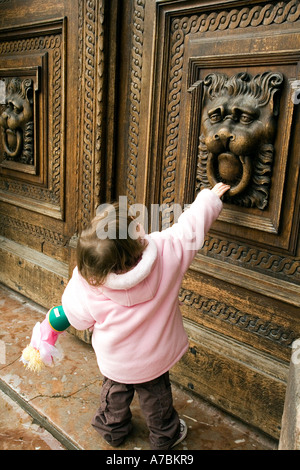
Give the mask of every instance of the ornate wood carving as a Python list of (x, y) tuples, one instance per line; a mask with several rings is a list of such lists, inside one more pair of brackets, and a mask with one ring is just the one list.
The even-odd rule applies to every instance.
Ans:
[(133, 7), (132, 43), (131, 48), (131, 53), (130, 66), (131, 70), (130, 93), (130, 109), (129, 132), (129, 145), (128, 152), (127, 175), (127, 189), (128, 203), (131, 205), (136, 202), (137, 168), (137, 163), (139, 144), (139, 132), (140, 116), (141, 94), (142, 69), (143, 65), (143, 40), (144, 28), (145, 6), (145, 0), (134, 0)]
[[(63, 220), (64, 214), (64, 119), (64, 98), (65, 94), (64, 85), (64, 46), (64, 19), (29, 26), (19, 27), (6, 31), (0, 31), (0, 76), (13, 77), (15, 72), (21, 80), (24, 74), (34, 76), (34, 91), (42, 89), (42, 94), (33, 96), (34, 116), (39, 116), (39, 121), (34, 118), (34, 131), (35, 145), (33, 146), (34, 156), (29, 163), (12, 162), (2, 161), (0, 180), (0, 199), (9, 202), (21, 207), (26, 207), (36, 212), (45, 212), (52, 217)], [(48, 97), (51, 108), (48, 108)]]
[(246, 207), (257, 207), (262, 210), (267, 207), (270, 187), (274, 153), (274, 140), (276, 133), (277, 118), (279, 110), (278, 91), (283, 82), (283, 77), (281, 73), (264, 72), (253, 77), (248, 73), (242, 72), (230, 77), (220, 73), (212, 73), (205, 77), (203, 84), (205, 100), (203, 111), (202, 124), (203, 133), (200, 138), (200, 158), (199, 166), (200, 170), (197, 175), (199, 189), (206, 187), (212, 187), (219, 181), (227, 182), (231, 187), (223, 200)]
[(103, 125), (103, 95), (104, 79), (103, 75), (104, 67), (104, 0), (93, 0), (86, 2), (79, 0), (79, 10), (80, 20), (79, 37), (80, 77), (79, 86), (80, 132), (78, 132), (78, 147), (80, 151), (79, 176), (81, 191), (81, 197), (79, 203), (78, 231), (84, 228), (90, 220), (100, 202), (100, 181)]
[(293, 0), (288, 2), (280, 2), (275, 4), (261, 5), (256, 5), (252, 7), (241, 7), (230, 10), (215, 11), (211, 13), (196, 14), (172, 19), (170, 44), (171, 56), (167, 110), (168, 111), (165, 144), (163, 178), (163, 199), (164, 203), (171, 204), (175, 202), (174, 184), (176, 172), (176, 164), (178, 148), (180, 107), (182, 84), (182, 72), (185, 47), (184, 39), (186, 35), (221, 30), (252, 27), (257, 27), (261, 25), (282, 24), (286, 22), (294, 22), (298, 20), (300, 16), (300, 6), (297, 0)]
[(5, 81), (6, 89), (6, 101), (4, 109), (0, 117), (0, 125), (2, 133), (2, 160), (14, 161), (24, 164), (33, 165), (34, 155), (33, 151), (34, 135), (34, 122), (33, 93), (33, 80), (29, 78), (21, 79), (17, 77)]
[(21, 65), (20, 61), (9, 68), (0, 68), (1, 83), (3, 84), (3, 96), (0, 105), (0, 173), (13, 176), (16, 170), (22, 179), (28, 179), (26, 175), (36, 175), (34, 179), (38, 179), (38, 154), (37, 141), (38, 137), (37, 130), (38, 99), (40, 88), (40, 61), (39, 59), (29, 67), (24, 65), (17, 68), (17, 64)]
[(287, 257), (274, 253), (270, 253), (259, 248), (245, 244), (241, 244), (235, 241), (230, 241), (212, 236), (207, 236), (205, 240), (204, 245), (201, 252), (210, 257), (223, 260), (239, 266), (245, 266), (249, 269), (259, 271), (277, 278), (297, 283), (300, 282), (300, 262), (299, 258)]
[(201, 314), (209, 316), (214, 319), (218, 319), (233, 326), (249, 332), (255, 335), (263, 337), (282, 346), (289, 347), (296, 338), (298, 333), (282, 327), (274, 322), (266, 321), (261, 319), (255, 315), (251, 315), (225, 303), (217, 300), (209, 298), (183, 288), (179, 292), (179, 300), (184, 304), (199, 310)]
[(59, 246), (66, 246), (70, 238), (65, 236), (60, 233), (38, 225), (13, 217), (6, 215), (1, 214), (1, 224), (0, 233), (5, 236), (7, 229), (11, 229), (16, 233), (19, 231), (28, 236), (38, 238), (42, 241), (47, 241), (54, 245)]

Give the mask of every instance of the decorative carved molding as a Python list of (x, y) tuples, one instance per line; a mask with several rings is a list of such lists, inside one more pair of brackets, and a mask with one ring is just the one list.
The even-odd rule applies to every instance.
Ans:
[(41, 226), (35, 225), (23, 220), (14, 218), (3, 214), (1, 214), (1, 233), (4, 237), (5, 235), (6, 228), (11, 228), (13, 229), (29, 235), (31, 237), (35, 237), (39, 238), (44, 241), (50, 242), (54, 245), (59, 246), (67, 246), (70, 237), (66, 237), (59, 232), (55, 232)]
[(88, 2), (79, 1), (79, 50), (80, 64), (79, 77), (80, 81), (79, 96), (80, 122), (79, 120), (78, 147), (80, 150), (81, 160), (78, 168), (80, 180), (81, 192), (81, 199), (79, 202), (80, 219), (78, 227), (79, 231), (87, 225), (100, 202), (100, 181), (103, 121), (102, 117), (103, 109), (103, 82), (104, 60), (104, 0), (91, 0)]
[(11, 40), (0, 42), (0, 54), (12, 54), (28, 52), (41, 50), (45, 50), (49, 49), (54, 50), (60, 48), (61, 44), (61, 36), (57, 34), (49, 36), (48, 35), (44, 36), (41, 35), (36, 37), (19, 39), (17, 40)]
[(279, 255), (269, 253), (258, 248), (250, 247), (245, 244), (242, 245), (238, 243), (221, 239), (216, 237), (207, 236), (205, 240), (203, 248), (200, 252), (210, 257), (225, 260), (233, 264), (245, 266), (250, 269), (259, 270), (275, 277), (279, 277), (287, 281), (298, 282), (300, 279), (300, 259), (286, 258)]
[(273, 342), (285, 347), (291, 347), (293, 341), (297, 338), (297, 334), (293, 331), (282, 327), (278, 324), (263, 320), (258, 317), (241, 311), (236, 308), (214, 299), (209, 298), (188, 290), (181, 288), (179, 295), (179, 299), (183, 304), (201, 311), (201, 314), (217, 319), (255, 335), (263, 337)]
[(129, 130), (129, 143), (128, 152), (127, 175), (127, 189), (128, 203), (131, 205), (136, 202), (137, 166), (139, 141), (139, 131), (141, 91), (142, 72), (143, 60), (143, 40), (144, 28), (145, 6), (145, 0), (134, 0), (133, 23), (132, 29), (131, 62), (130, 103)]
[(19, 181), (7, 179), (0, 179), (0, 190), (5, 191), (12, 194), (40, 201), (54, 204), (58, 204), (57, 196), (50, 191), (40, 187), (32, 185), (22, 185)]
[(52, 84), (53, 88), (52, 105), (53, 120), (52, 131), (52, 153), (53, 157), (52, 164), (52, 198), (58, 201), (60, 200), (61, 183), (64, 177), (63, 172), (63, 138), (62, 136), (64, 131), (63, 126), (64, 121), (63, 96), (64, 90), (62, 90), (62, 53), (61, 46), (62, 40), (61, 35), (58, 35), (55, 41), (56, 45), (53, 51), (53, 73)]
[(245, 7), (235, 8), (227, 11), (223, 9), (221, 12), (215, 11), (208, 14), (193, 15), (180, 20), (183, 31), (192, 33), (221, 30), (252, 27), (257, 27), (261, 25), (282, 24), (286, 22), (294, 22), (298, 20), (300, 16), (300, 6), (298, 0), (292, 0), (290, 1), (285, 1), (270, 3), (266, 5), (256, 5), (249, 7)]
[(104, 1), (99, 2), (97, 20), (98, 18), (97, 29), (98, 46), (97, 51), (97, 66), (96, 70), (97, 74), (96, 89), (96, 119), (95, 142), (95, 182), (94, 186), (95, 208), (100, 204), (100, 193), (101, 187), (100, 180), (101, 162), (101, 158), (103, 147), (103, 139), (104, 115), (103, 108), (104, 74), (105, 61), (104, 46), (104, 23), (105, 19), (104, 12), (105, 8)]
[(97, 2), (93, 1), (83, 2), (83, 15), (82, 34), (83, 40), (82, 44), (83, 48), (82, 55), (82, 87), (81, 91), (82, 95), (82, 116), (81, 120), (82, 128), (82, 133), (81, 138), (82, 144), (78, 147), (81, 149), (82, 161), (82, 165), (79, 170), (81, 175), (81, 193), (82, 191), (81, 207), (82, 227), (86, 226), (90, 219), (91, 214), (92, 180), (93, 170), (92, 172), (93, 158), (93, 135), (94, 125), (93, 121), (94, 115), (94, 82), (95, 60), (95, 33), (95, 11)]

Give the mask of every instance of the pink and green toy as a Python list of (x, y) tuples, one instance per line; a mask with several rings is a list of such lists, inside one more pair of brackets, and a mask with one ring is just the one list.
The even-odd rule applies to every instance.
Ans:
[(21, 360), (28, 369), (38, 373), (45, 365), (52, 365), (53, 361), (60, 358), (61, 354), (55, 346), (58, 336), (70, 326), (70, 324), (61, 305), (50, 309), (42, 323), (39, 322), (34, 326), (30, 343), (23, 351)]

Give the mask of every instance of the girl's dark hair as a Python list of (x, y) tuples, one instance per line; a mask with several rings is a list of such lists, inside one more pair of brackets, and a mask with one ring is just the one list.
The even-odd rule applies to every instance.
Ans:
[[(146, 246), (145, 240), (136, 236), (132, 238), (129, 234), (128, 228), (130, 224), (134, 223), (132, 217), (128, 216), (128, 212), (120, 211), (119, 204), (106, 205), (105, 210), (94, 217), (86, 229), (80, 235), (77, 247), (77, 265), (80, 273), (88, 283), (94, 286), (98, 286), (104, 284), (109, 273), (122, 273), (128, 271), (137, 264)], [(138, 229), (134, 232), (138, 235)]]

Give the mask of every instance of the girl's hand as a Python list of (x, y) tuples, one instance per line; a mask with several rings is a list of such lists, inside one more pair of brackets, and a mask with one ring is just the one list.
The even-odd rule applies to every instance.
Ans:
[(221, 183), (217, 183), (212, 189), (212, 190), (217, 196), (221, 198), (225, 193), (227, 191), (230, 189), (230, 186), (224, 183), (220, 182)]

